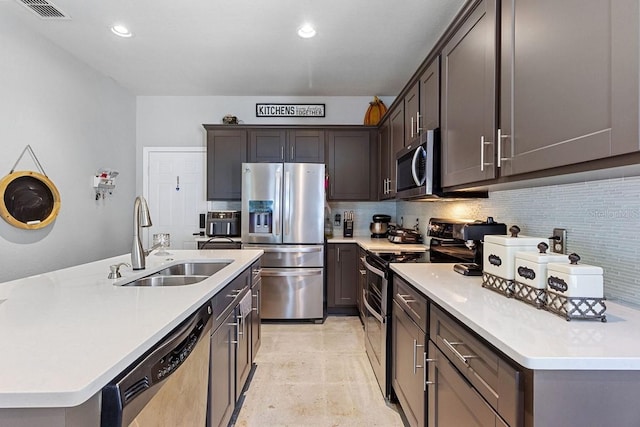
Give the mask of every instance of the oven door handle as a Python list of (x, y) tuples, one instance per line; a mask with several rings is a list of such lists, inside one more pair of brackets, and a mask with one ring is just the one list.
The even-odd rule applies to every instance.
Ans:
[(382, 316), (378, 313), (375, 310), (368, 302), (367, 299), (367, 291), (363, 289), (363, 302), (368, 312), (382, 324), (384, 324), (384, 320)]
[(361, 259), (367, 269), (368, 270), (380, 277), (384, 280), (385, 278), (384, 272), (383, 272), (370, 264), (366, 261), (365, 257), (362, 257)]

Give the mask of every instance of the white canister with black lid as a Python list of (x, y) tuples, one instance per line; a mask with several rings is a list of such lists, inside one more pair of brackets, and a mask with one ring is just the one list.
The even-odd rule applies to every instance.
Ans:
[(508, 280), (514, 280), (515, 276), (515, 256), (517, 252), (527, 252), (536, 251), (538, 243), (545, 240), (548, 245), (548, 239), (538, 237), (524, 236), (519, 236), (520, 228), (515, 225), (509, 229), (511, 235), (487, 235), (484, 237), (483, 256), (483, 272)]
[(547, 285), (547, 267), (549, 263), (554, 263), (569, 264), (569, 260), (568, 255), (552, 253), (550, 254), (546, 252), (549, 246), (544, 241), (537, 244), (538, 252), (517, 252), (515, 256), (515, 281), (537, 289), (545, 289)]

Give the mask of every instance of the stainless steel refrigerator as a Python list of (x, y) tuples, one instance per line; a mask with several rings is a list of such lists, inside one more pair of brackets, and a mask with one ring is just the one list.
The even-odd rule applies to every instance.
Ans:
[(242, 176), (241, 237), (244, 248), (260, 248), (265, 252), (261, 262), (262, 270), (261, 318), (266, 319), (306, 319), (317, 320), (323, 318), (324, 227), (323, 220), (325, 194), (324, 186), (325, 168), (323, 164), (298, 163), (242, 163)]

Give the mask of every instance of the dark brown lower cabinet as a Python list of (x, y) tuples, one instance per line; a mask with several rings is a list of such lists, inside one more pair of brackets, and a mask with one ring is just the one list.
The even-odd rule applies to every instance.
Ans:
[(503, 427), (507, 425), (492, 409), (474, 388), (433, 343), (429, 341), (429, 355), (433, 361), (429, 363), (428, 374), (430, 383), (428, 398), (428, 427), (438, 427), (462, 426), (469, 427)]
[(425, 345), (426, 339), (426, 332), (421, 329), (402, 308), (394, 299), (392, 313), (392, 386), (410, 427), (424, 427), (426, 422), (425, 415), (425, 375), (426, 349)]
[(327, 244), (327, 312), (333, 314), (357, 314), (357, 298), (356, 296), (359, 277), (358, 268), (358, 244), (348, 243), (344, 244)]
[[(251, 325), (251, 361), (253, 362), (261, 344), (261, 317), (260, 313), (261, 295), (261, 280), (258, 279), (258, 281), (252, 284), (251, 292), (252, 294), (252, 302)], [(259, 270), (256, 274), (260, 274)]]
[(244, 316), (240, 313), (240, 308), (237, 306), (235, 310), (236, 316), (235, 322), (237, 323), (237, 345), (235, 389), (235, 400), (238, 401), (250, 372), (252, 363), (251, 332), (251, 326), (250, 321), (251, 317), (251, 313), (249, 313)]
[(364, 297), (363, 293), (366, 286), (367, 276), (367, 271), (364, 265), (364, 259), (366, 255), (366, 251), (358, 246), (358, 281), (356, 297), (356, 301), (360, 318), (364, 323), (365, 315)]
[(207, 427), (219, 427), (228, 425), (234, 410), (235, 404), (235, 369), (236, 347), (235, 341), (236, 337), (236, 327), (234, 324), (235, 311), (233, 309), (217, 329), (213, 333), (211, 339), (211, 358), (210, 373), (209, 396), (209, 405)]

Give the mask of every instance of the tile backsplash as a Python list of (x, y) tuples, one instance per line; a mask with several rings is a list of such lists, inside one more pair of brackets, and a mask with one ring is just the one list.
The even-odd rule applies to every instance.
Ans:
[(430, 217), (473, 219), (485, 219), (489, 216), (510, 226), (516, 223), (525, 235), (548, 237), (552, 235), (553, 228), (565, 228), (567, 232), (567, 253), (576, 252), (582, 257), (582, 263), (601, 266), (604, 270), (605, 297), (640, 306), (640, 201), (640, 177), (623, 178), (513, 190), (490, 192), (488, 199), (478, 199), (466, 201), (432, 202), (397, 202), (396, 215), (408, 218), (421, 217), (421, 232), (426, 233), (426, 223)]
[[(425, 234), (429, 218), (436, 217), (467, 219), (485, 219), (489, 216), (510, 226), (517, 223), (525, 235), (548, 237), (552, 235), (553, 228), (565, 228), (567, 232), (567, 253), (576, 252), (582, 257), (582, 263), (603, 266), (605, 296), (640, 307), (640, 176), (569, 184), (490, 192), (488, 199), (429, 202), (331, 202), (332, 214), (353, 210), (355, 215), (354, 226), (354, 236), (366, 236), (370, 234), (369, 227), (373, 214), (391, 214), (393, 222), (400, 222), (400, 217), (404, 218), (405, 226), (412, 227), (417, 217), (420, 221), (420, 231)], [(209, 202), (209, 209), (240, 209), (239, 202)], [(334, 228), (334, 235), (341, 236), (341, 228)]]

